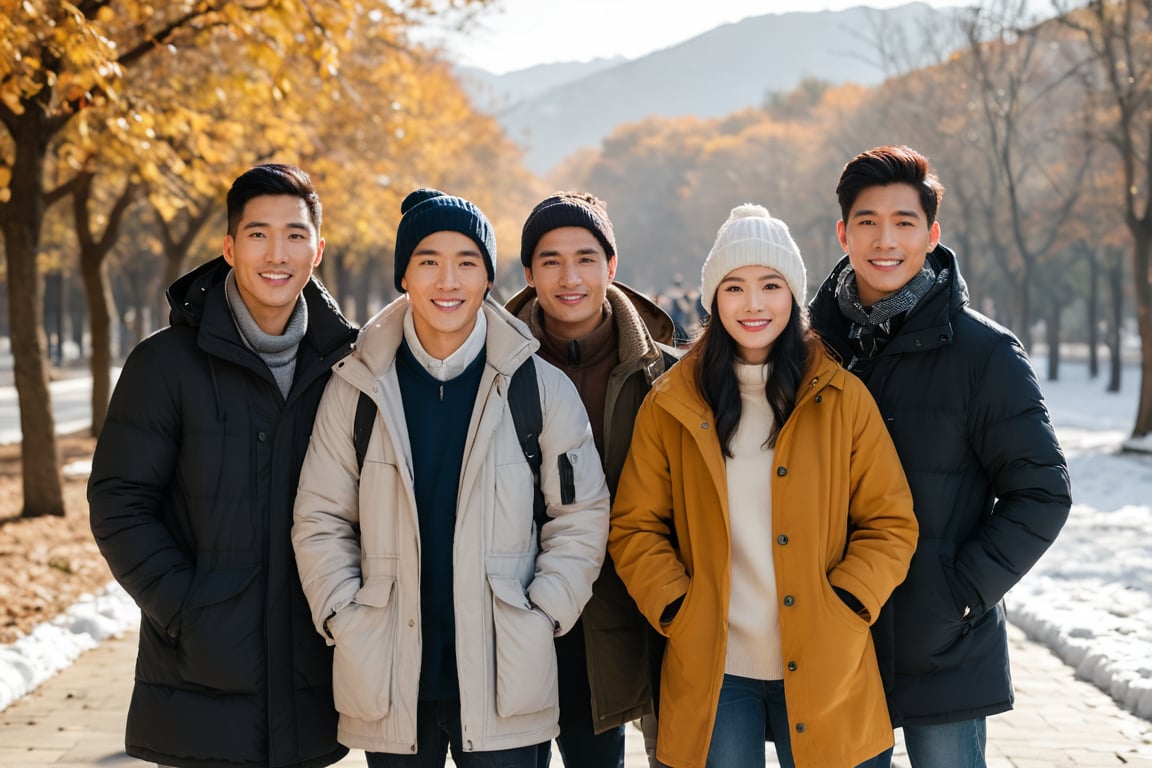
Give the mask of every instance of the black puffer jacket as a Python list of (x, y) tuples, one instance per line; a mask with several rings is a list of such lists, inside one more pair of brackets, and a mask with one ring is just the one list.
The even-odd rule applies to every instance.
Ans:
[(243, 344), (226, 301), (223, 282), (230, 268), (220, 257), (182, 277), (168, 290), (172, 325), (137, 344), (123, 367), (95, 453), (88, 491), (92, 530), (114, 575), (141, 608), (140, 644), (126, 734), (126, 751), (134, 757), (177, 766), (325, 766), (338, 760), (348, 751), (337, 743), (331, 684), (331, 652), (314, 629), (299, 581), (289, 537), (299, 470), (309, 442), (314, 414), (334, 363), (350, 352), (356, 333), (315, 279), (304, 288), (310, 319), (298, 353), (294, 384), (285, 400), (264, 362)]
[(1009, 710), (1013, 702), (1002, 597), (1042, 556), (1063, 526), (1071, 504), (1067, 466), (1048, 417), (1037, 379), (1018, 340), (1008, 331), (968, 307), (968, 294), (954, 254), (942, 245), (928, 256), (937, 270), (947, 269), (950, 277), (921, 300), (876, 357), (856, 362), (847, 340), (849, 323), (838, 307), (834, 288), (849, 259), (843, 259), (821, 286), (810, 307), (813, 325), (869, 387), (889, 427), (909, 482), (920, 527), (919, 545), (905, 582), (897, 588), (873, 630), (894, 724), (927, 724), (963, 720)]

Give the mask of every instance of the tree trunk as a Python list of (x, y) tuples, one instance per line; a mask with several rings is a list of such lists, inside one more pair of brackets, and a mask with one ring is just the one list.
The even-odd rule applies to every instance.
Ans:
[(358, 324), (364, 324), (371, 316), (372, 309), (370, 299), (373, 280), (372, 271), (373, 259), (369, 258), (361, 261), (359, 277), (355, 282), (353, 297), (356, 309), (356, 317), (351, 319)]
[(1063, 302), (1053, 300), (1046, 324), (1046, 341), (1048, 349), (1047, 372), (1047, 380), (1052, 381), (1059, 381), (1061, 327)]
[(111, 335), (114, 303), (105, 265), (107, 256), (118, 238), (120, 226), (126, 211), (135, 197), (137, 188), (129, 179), (116, 197), (107, 215), (103, 234), (94, 233), (89, 209), (95, 175), (88, 170), (78, 175), (73, 198), (73, 215), (77, 238), (80, 245), (80, 262), (88, 314), (92, 348), (91, 365), (92, 388), (91, 392), (92, 436), (99, 436), (106, 417), (111, 393)]
[(1032, 322), (1030, 299), (1031, 271), (1029, 263), (1025, 261), (1022, 271), (1018, 295), (1018, 326), (1016, 330), (1024, 349), (1031, 355), (1033, 349)]
[(1099, 302), (1098, 294), (1099, 290), (1099, 255), (1095, 249), (1089, 248), (1087, 252), (1089, 272), (1089, 284), (1087, 302), (1087, 334), (1089, 375), (1091, 379), (1096, 379), (1099, 375), (1098, 332)]
[(91, 397), (91, 410), (92, 414), (91, 435), (98, 436), (105, 420), (111, 393), (111, 355), (112, 299), (103, 261), (81, 257), (81, 267), (85, 296), (88, 309), (88, 321), (91, 337), (91, 362), (90, 367), (92, 380)]
[(1122, 382), (1121, 331), (1123, 320), (1124, 292), (1124, 273), (1123, 260), (1118, 258), (1109, 262), (1108, 277), (1110, 300), (1109, 304), (1110, 308), (1106, 333), (1106, 343), (1109, 350), (1110, 373), (1107, 392), (1120, 392)]
[(23, 503), (21, 516), (64, 515), (62, 477), (48, 382), (46, 342), (41, 323), (42, 287), (37, 268), (39, 241), (45, 209), (43, 179), (48, 131), (43, 111), (35, 104), (22, 114), (11, 117), (10, 124), (15, 152), (9, 201), (0, 205), (0, 230), (4, 235), (14, 376), (20, 414)]
[(1137, 321), (1141, 343), (1141, 379), (1136, 421), (1132, 433), (1133, 437), (1141, 437), (1152, 432), (1152, 274), (1150, 270), (1152, 255), (1152, 221), (1138, 232), (1135, 239), (1133, 253), (1133, 280), (1136, 299)]

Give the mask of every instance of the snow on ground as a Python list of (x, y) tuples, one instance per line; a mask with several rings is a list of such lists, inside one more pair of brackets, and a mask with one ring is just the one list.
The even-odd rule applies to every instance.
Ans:
[[(1067, 524), (1041, 562), (1006, 596), (1009, 619), (1076, 669), (1077, 675), (1104, 690), (1126, 709), (1148, 719), (1152, 716), (1152, 453), (1122, 453), (1117, 448), (1128, 438), (1135, 414), (1139, 369), (1126, 366), (1121, 394), (1105, 393), (1105, 380), (1090, 381), (1084, 364), (1065, 364), (1060, 382), (1041, 382), (1055, 426), (1069, 462), (1074, 502)], [(1042, 360), (1035, 367), (1043, 371)]]
[[(1050, 551), (1006, 598), (1009, 619), (1076, 669), (1079, 676), (1098, 685), (1129, 711), (1152, 719), (1152, 453), (1120, 453), (1118, 447), (1127, 439), (1135, 414), (1139, 370), (1134, 366), (1125, 367), (1123, 393), (1106, 394), (1104, 379), (1089, 380), (1084, 364), (1064, 363), (1060, 382), (1041, 381), (1046, 399), (1069, 463), (1073, 486), (1074, 505), (1068, 522)], [(0, 649), (0, 710), (73, 661), (78, 655), (104, 639), (138, 625), (138, 611), (129, 597), (114, 584), (100, 594), (80, 601), (61, 617), (41, 625), (30, 634)], [(1043, 359), (1035, 360), (1035, 368), (1044, 371)]]
[(139, 625), (139, 612), (137, 606), (117, 584), (113, 583), (96, 595), (83, 597), (67, 611), (53, 620), (39, 625), (30, 633), (7, 645), (0, 645), (0, 711), (73, 662), (81, 653), (95, 647), (100, 641)]

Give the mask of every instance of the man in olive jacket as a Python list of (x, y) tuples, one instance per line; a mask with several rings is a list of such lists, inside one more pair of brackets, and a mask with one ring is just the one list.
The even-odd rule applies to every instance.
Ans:
[(871, 390), (887, 423), (912, 490), (921, 537), (906, 580), (898, 587), (873, 629), (893, 723), (902, 726), (912, 768), (968, 768), (985, 765), (986, 716), (1011, 709), (1013, 700), (1002, 597), (1046, 552), (1066, 520), (1071, 503), (1068, 470), (1026, 353), (1012, 333), (968, 307), (968, 293), (953, 252), (939, 244), (940, 226), (936, 216), (943, 189), (922, 155), (906, 147), (879, 147), (860, 154), (845, 166), (837, 189), (842, 215), (836, 230), (847, 255), (824, 282), (810, 307), (813, 325)]
[[(613, 227), (603, 202), (589, 193), (560, 192), (543, 199), (526, 218), (522, 233), (521, 258), (528, 285), (509, 301), (506, 307), (526, 323), (540, 343), (540, 356), (565, 372), (576, 386), (590, 418), (595, 442), (613, 496), (630, 445), (636, 412), (655, 379), (676, 359), (673, 322), (658, 306), (615, 279), (618, 257)], [(591, 598), (574, 630), (556, 640), (560, 688), (560, 735), (557, 740), (566, 768), (623, 768), (625, 723), (652, 714), (654, 693), (652, 661), (658, 665), (660, 644), (620, 580), (610, 558), (606, 558)]]
[(289, 543), (293, 500), (316, 409), (334, 363), (349, 353), (356, 334), (312, 272), (323, 256), (320, 201), (306, 173), (286, 165), (260, 165), (239, 176), (228, 194), (228, 229), (221, 256), (178, 279), (168, 291), (172, 325), (139, 343), (124, 363), (94, 455), (88, 493), (93, 534), (114, 575), (141, 608), (139, 651), (127, 724), (126, 748), (129, 755), (165, 765), (193, 767), (320, 767), (339, 761), (348, 751), (338, 743), (331, 685), (332, 655), (313, 628)]

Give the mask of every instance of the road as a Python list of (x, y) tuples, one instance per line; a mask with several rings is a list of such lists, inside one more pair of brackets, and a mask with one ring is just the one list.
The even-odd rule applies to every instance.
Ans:
[[(49, 384), (57, 434), (63, 434), (87, 428), (91, 422), (91, 378), (85, 374), (50, 382)], [(0, 387), (0, 444), (12, 444), (21, 442), (22, 436), (20, 425), (17, 393), (9, 374), (4, 385)], [(113, 385), (118, 376), (120, 367), (112, 368)]]

